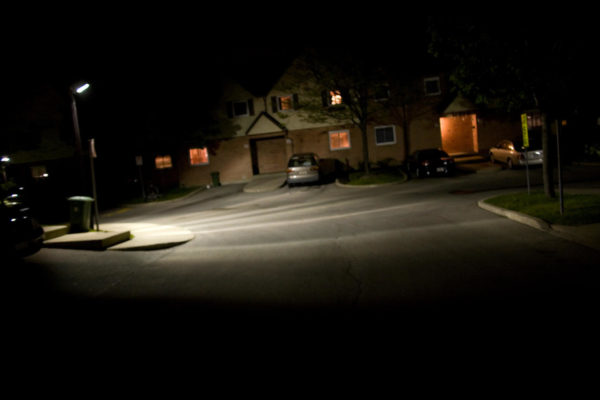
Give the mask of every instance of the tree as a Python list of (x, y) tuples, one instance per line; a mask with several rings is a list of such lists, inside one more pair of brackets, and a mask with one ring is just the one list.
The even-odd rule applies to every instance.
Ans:
[(453, 66), (450, 79), (458, 92), (474, 100), (481, 105), (501, 107), (508, 111), (539, 110), (543, 116), (542, 140), (544, 148), (544, 189), (547, 196), (554, 197), (553, 171), (551, 163), (549, 122), (573, 114), (582, 104), (579, 89), (586, 86), (582, 80), (581, 66), (590, 64), (589, 48), (584, 44), (593, 36), (571, 24), (566, 25), (564, 20), (551, 24), (546, 20), (529, 20), (521, 24), (509, 24), (506, 19), (462, 17), (434, 17), (430, 21), (430, 50), (433, 55), (450, 62)]
[(362, 142), (362, 156), (365, 174), (370, 172), (369, 147), (367, 129), (370, 122), (378, 118), (385, 109), (383, 105), (375, 101), (379, 94), (381, 88), (385, 88), (385, 77), (384, 70), (381, 64), (376, 62), (377, 58), (368, 50), (361, 48), (341, 48), (323, 48), (307, 50), (296, 64), (294, 84), (302, 83), (302, 90), (307, 96), (301, 103), (301, 110), (306, 120), (314, 122), (352, 123), (360, 129)]

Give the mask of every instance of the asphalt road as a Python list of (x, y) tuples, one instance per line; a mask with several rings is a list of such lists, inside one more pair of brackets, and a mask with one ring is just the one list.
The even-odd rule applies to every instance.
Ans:
[[(82, 323), (110, 333), (132, 327), (146, 331), (160, 329), (229, 333), (285, 330), (315, 334), (331, 327), (336, 332), (413, 332), (417, 334), (455, 331), (470, 337), (498, 331), (512, 337), (533, 328), (539, 334), (568, 326), (570, 330), (589, 332), (600, 298), (599, 252), (482, 210), (476, 201), (524, 184), (523, 171), (500, 171), (493, 173), (408, 181), (404, 184), (365, 189), (343, 188), (334, 184), (281, 189), (268, 193), (243, 193), (241, 184), (208, 190), (182, 200), (118, 210), (102, 220), (106, 222), (119, 221), (162, 223), (188, 228), (197, 236), (192, 241), (172, 249), (137, 252), (105, 252), (45, 249), (11, 267), (3, 284), (11, 317), (46, 326), (59, 320), (72, 326)], [(570, 185), (600, 185), (575, 171), (575, 176), (589, 181)]]

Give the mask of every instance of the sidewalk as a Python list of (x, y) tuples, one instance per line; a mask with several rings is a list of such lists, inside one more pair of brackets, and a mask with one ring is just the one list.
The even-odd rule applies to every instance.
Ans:
[(194, 234), (188, 230), (174, 226), (145, 223), (108, 223), (100, 225), (100, 232), (96, 231), (80, 233), (68, 233), (68, 226), (44, 226), (45, 236), (44, 247), (73, 249), (96, 250), (112, 250), (119, 251), (164, 249), (188, 242), (194, 238)]

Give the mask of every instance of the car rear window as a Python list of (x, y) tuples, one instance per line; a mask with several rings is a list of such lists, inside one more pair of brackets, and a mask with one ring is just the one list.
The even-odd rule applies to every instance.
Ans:
[(301, 156), (299, 157), (295, 157), (291, 158), (288, 164), (288, 167), (293, 167), (310, 166), (315, 165), (317, 164), (315, 158), (311, 156)]
[(448, 157), (448, 155), (446, 152), (438, 150), (426, 150), (420, 152), (419, 157), (421, 159), (430, 159), (442, 157)]

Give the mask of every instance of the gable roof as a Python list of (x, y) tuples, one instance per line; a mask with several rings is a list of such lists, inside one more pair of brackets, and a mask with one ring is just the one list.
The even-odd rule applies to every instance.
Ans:
[(443, 112), (444, 115), (453, 114), (458, 114), (472, 112), (477, 110), (477, 106), (475, 106), (472, 102), (465, 98), (461, 95), (458, 95), (448, 106)]
[(287, 128), (275, 118), (265, 111), (261, 111), (247, 129), (245, 133), (246, 136), (249, 135), (252, 130), (257, 124), (260, 120), (264, 118), (272, 123), (278, 128), (283, 131), (287, 133)]

